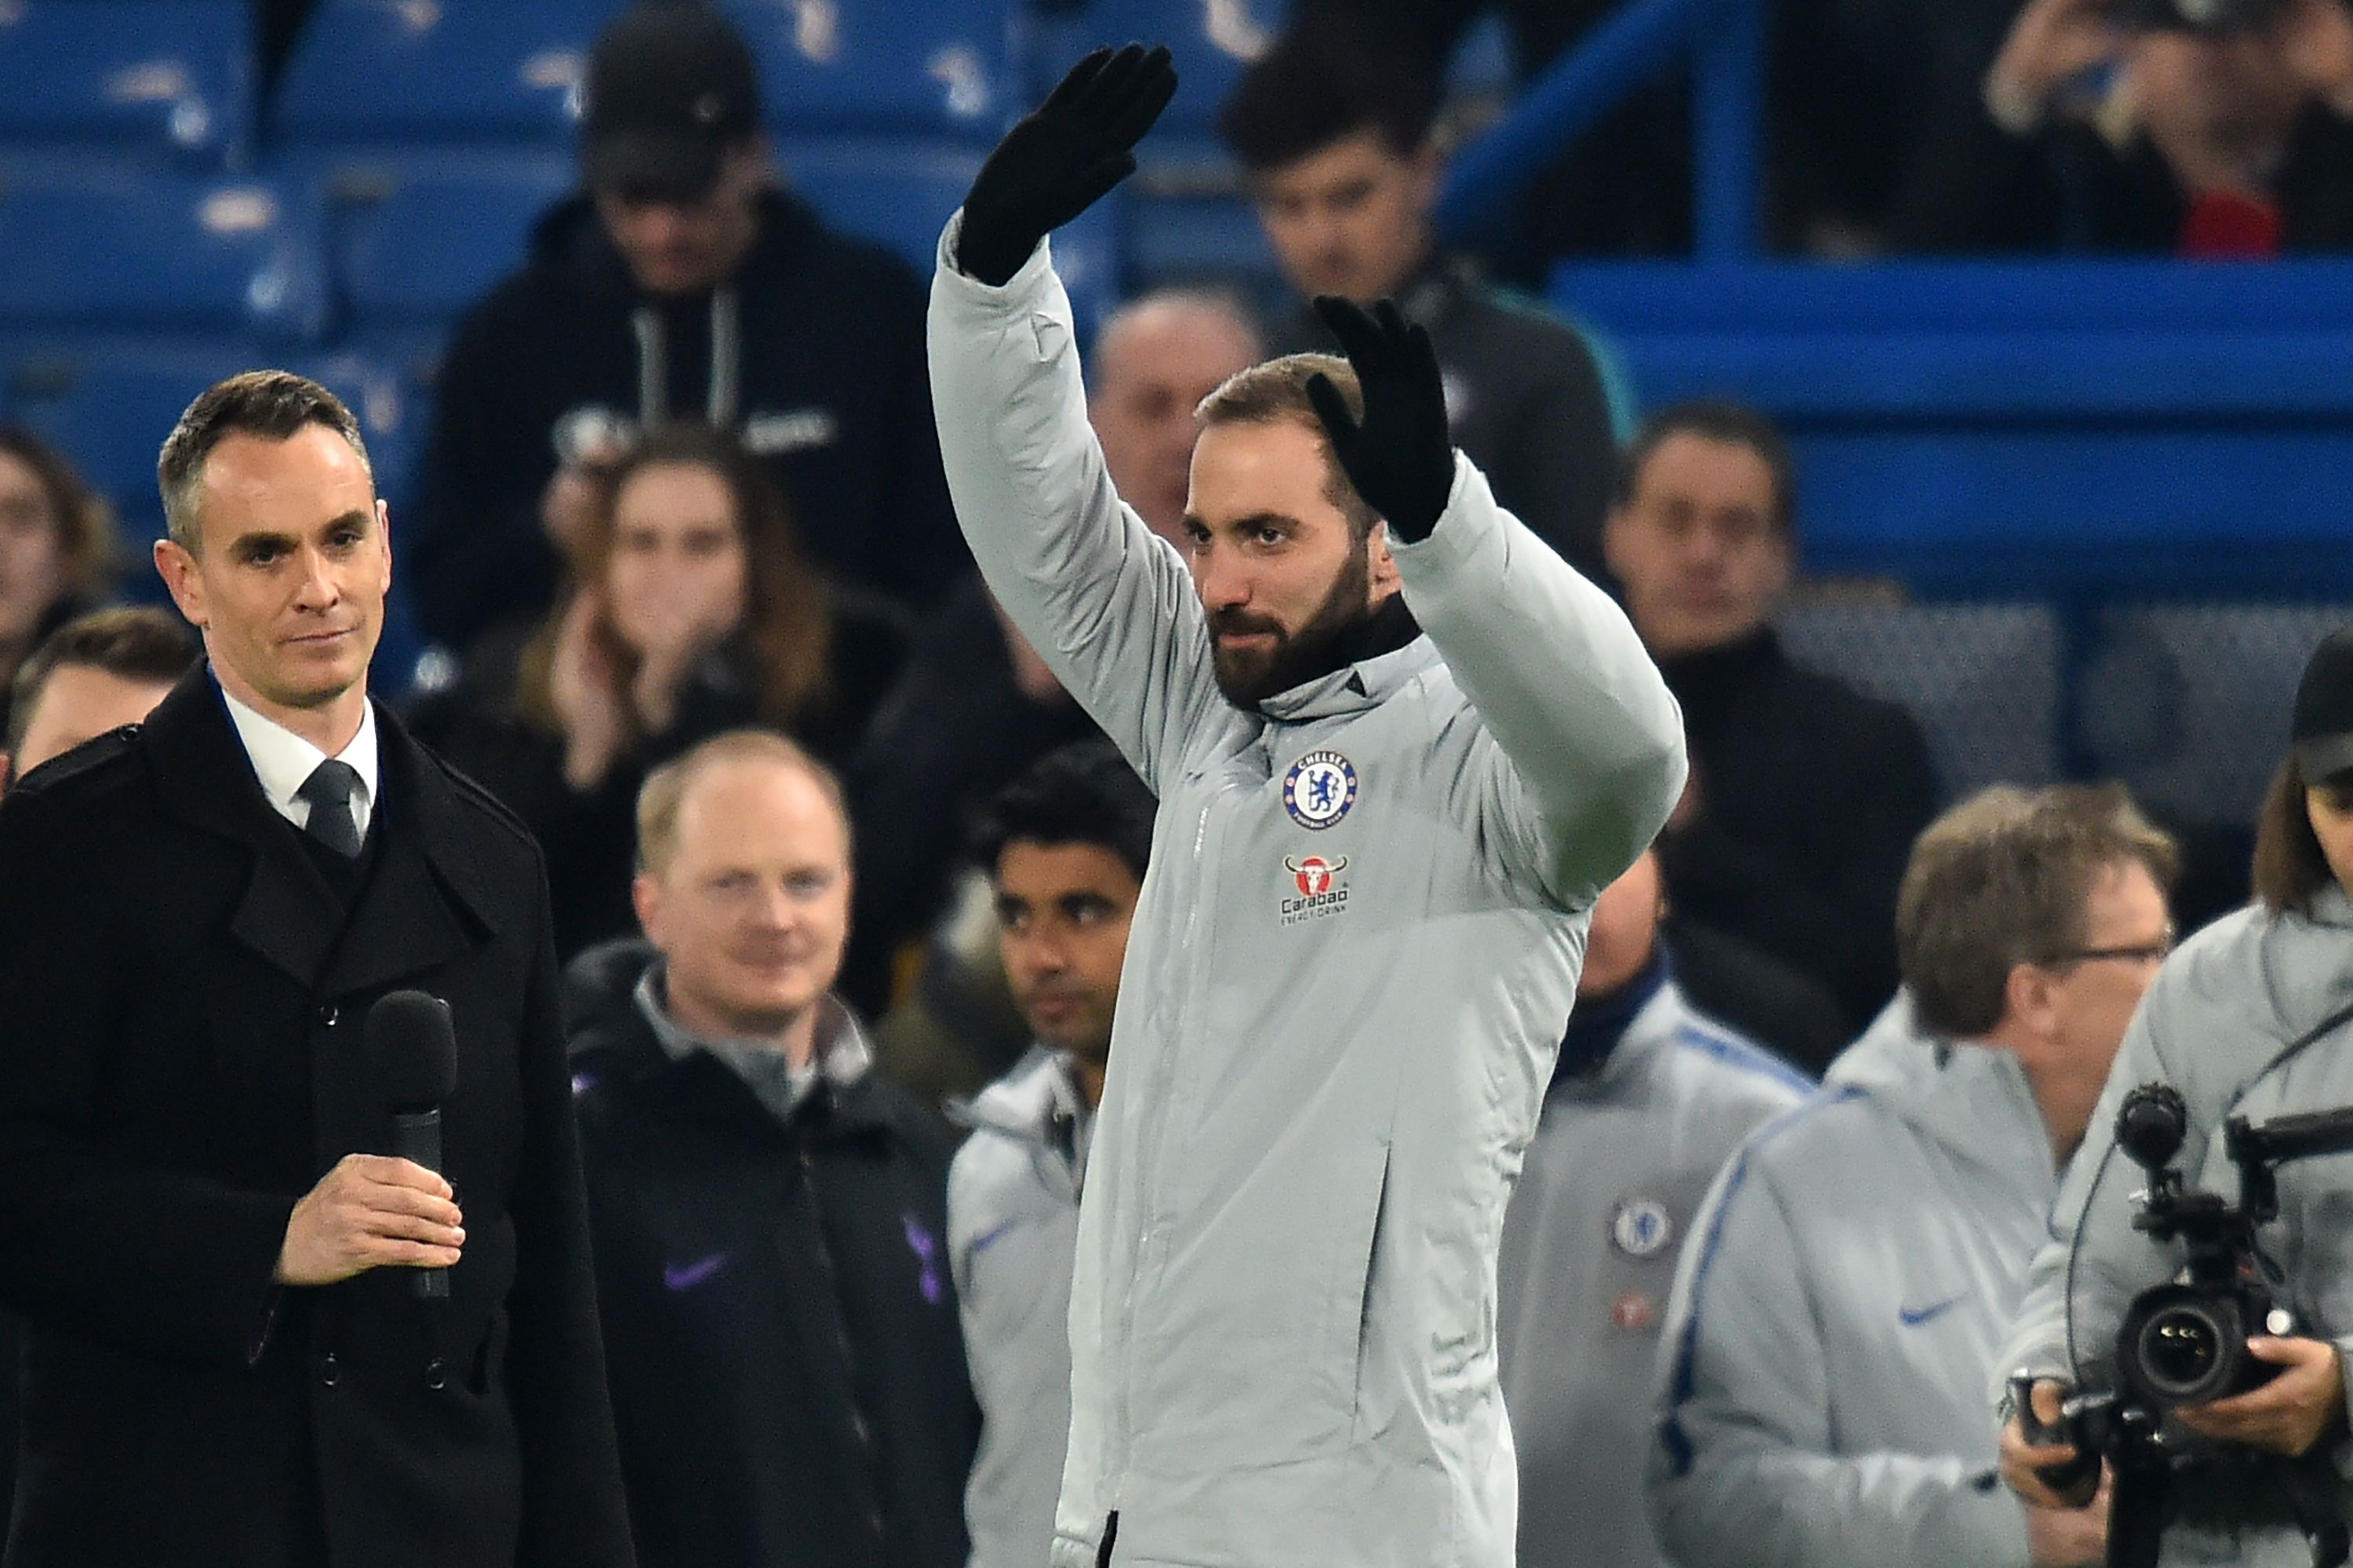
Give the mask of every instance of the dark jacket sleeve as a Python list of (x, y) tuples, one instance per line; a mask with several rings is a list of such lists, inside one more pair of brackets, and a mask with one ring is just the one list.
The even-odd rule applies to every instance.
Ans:
[(229, 1369), (248, 1366), (265, 1348), (275, 1290), (271, 1280), (295, 1200), (146, 1166), (102, 1145), (98, 1107), (123, 1003), (134, 989), (120, 899), (136, 895), (101, 874), (110, 858), (72, 812), (34, 790), (16, 790), (0, 811), (0, 1298), (34, 1323), (111, 1341), (125, 1348)]
[(1824, 981), (1837, 997), (1851, 1026), (1860, 1028), (1884, 1002), (1897, 983), (1893, 927), (1896, 893), (1915, 837), (1935, 815), (1938, 789), (1925, 740), (1908, 717), (1873, 706), (1856, 709), (1843, 727), (1841, 772), (1849, 784), (1837, 817), (1843, 829), (1835, 853), (1820, 857), (1831, 863), (1799, 864), (1771, 847), (1733, 835), (1707, 820), (1704, 804), (1708, 779), (1700, 778), (1703, 805), (1699, 821), (1662, 836), (1657, 848), (1676, 906), (1694, 918), (1748, 934), (1773, 957)]
[(1605, 387), (1591, 353), (1575, 329), (1547, 321), (1539, 376), (1511, 416), (1503, 455), (1489, 474), (1500, 501), (1589, 579), (1607, 582), (1600, 539), (1619, 460)]
[[(902, 309), (895, 305), (884, 317), (890, 326), (888, 339), (875, 346), (890, 381), (893, 411), (885, 428), (886, 462), (877, 480), (885, 491), (879, 518), (889, 543), (888, 563), (877, 586), (911, 605), (930, 605), (976, 569), (953, 511), (937, 440), (924, 340), (925, 301), (922, 286), (908, 275)], [(893, 273), (892, 293), (899, 292), (900, 277)]]
[(511, 1211), (516, 1233), (517, 1271), (508, 1307), (511, 1315), (508, 1380), (523, 1458), (522, 1514), (517, 1568), (627, 1568), (634, 1562), (607, 1384), (565, 1043), (560, 1022), (557, 975), (549, 927), (547, 896), (543, 885), (534, 886), (538, 932), (519, 1040), (524, 1122)]
[(417, 488), (416, 515), (406, 529), (393, 518), (396, 537), (405, 548), (405, 575), (419, 622), (429, 638), (461, 654), (499, 620), (529, 616), (552, 600), (559, 569), (541, 522), (539, 503), (557, 464), (547, 429), (535, 426), (513, 384), (522, 347), (510, 291), (502, 290), (480, 304), (459, 327), (442, 364)]

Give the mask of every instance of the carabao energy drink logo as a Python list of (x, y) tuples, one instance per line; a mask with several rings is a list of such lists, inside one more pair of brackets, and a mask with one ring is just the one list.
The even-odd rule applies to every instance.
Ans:
[(1281, 904), (1281, 921), (1285, 927), (1345, 912), (1349, 890), (1338, 880), (1350, 863), (1345, 854), (1335, 859), (1311, 855), (1303, 859), (1285, 857), (1284, 867), (1292, 875), (1298, 895), (1283, 897)]

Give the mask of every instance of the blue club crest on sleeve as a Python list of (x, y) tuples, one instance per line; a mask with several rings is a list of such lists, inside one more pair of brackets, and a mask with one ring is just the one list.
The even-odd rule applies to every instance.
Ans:
[(1298, 825), (1313, 830), (1327, 829), (1342, 820), (1353, 805), (1358, 790), (1358, 775), (1347, 758), (1336, 751), (1320, 750), (1305, 754), (1291, 768), (1283, 780), (1282, 798), (1286, 811)]

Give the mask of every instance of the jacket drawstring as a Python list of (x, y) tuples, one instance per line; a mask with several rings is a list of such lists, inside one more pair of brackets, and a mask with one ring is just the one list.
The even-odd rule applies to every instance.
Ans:
[[(710, 310), (710, 368), (704, 416), (714, 428), (730, 430), (735, 424), (740, 400), (741, 353), (740, 302), (734, 289), (723, 287), (713, 291)], [(669, 418), (667, 344), (661, 315), (657, 308), (642, 304), (632, 313), (631, 323), (638, 351), (638, 416), (641, 428), (649, 428)]]
[(666, 342), (659, 313), (652, 307), (641, 305), (632, 312), (631, 323), (638, 344), (639, 361), (638, 415), (641, 429), (662, 422), (668, 416), (668, 386)]
[(732, 429), (735, 423), (739, 398), (741, 341), (738, 296), (731, 286), (714, 290), (711, 304), (710, 373), (706, 407), (707, 420), (716, 429)]

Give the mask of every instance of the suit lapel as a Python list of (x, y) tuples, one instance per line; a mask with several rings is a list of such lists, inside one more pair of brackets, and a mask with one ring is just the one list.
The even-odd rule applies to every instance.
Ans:
[(229, 927), (236, 939), (309, 990), (335, 946), (344, 917), (340, 902), (268, 800), (206, 666), (200, 665), (185, 677), (142, 725), (142, 740), (158, 784), (163, 814), (192, 827), (234, 842), (250, 854), (250, 872)]
[(342, 996), (363, 992), (438, 969), (487, 940), (500, 925), (499, 906), (469, 848), (470, 831), (448, 779), (381, 705), (376, 713), (380, 765), (383, 771), (382, 809), (375, 822), (376, 863), (321, 982), (322, 993)]
[(202, 666), (184, 680), (145, 722), (143, 735), (165, 815), (241, 845), (252, 858), (249, 876), (229, 923), (234, 938), (311, 992), (349, 995), (431, 969), (475, 947), (498, 927), (498, 903), (469, 846), (469, 824), (446, 777), (381, 705), (376, 711), (383, 789), (375, 824), (376, 863), (357, 906), (347, 912), (284, 821), (268, 802), (213, 680)]

